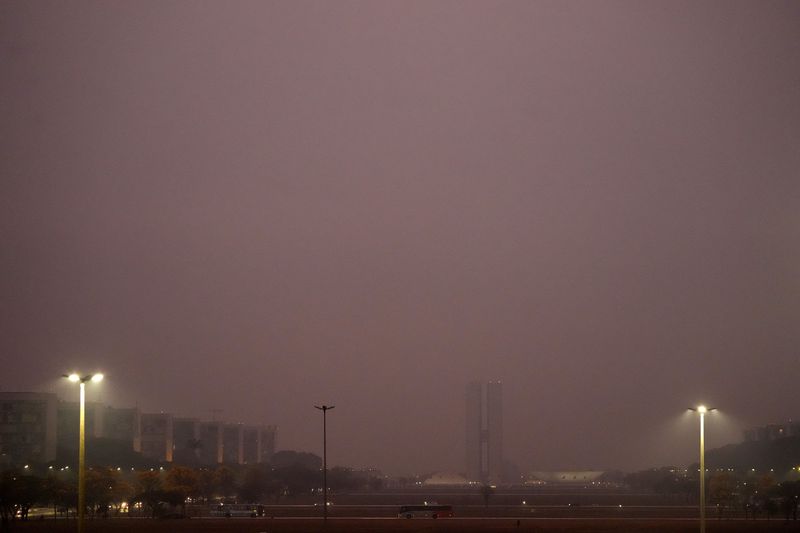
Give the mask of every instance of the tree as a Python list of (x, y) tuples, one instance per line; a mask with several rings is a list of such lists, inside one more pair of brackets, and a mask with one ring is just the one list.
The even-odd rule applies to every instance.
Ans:
[(329, 488), (335, 491), (351, 491), (356, 489), (359, 487), (360, 483), (359, 479), (353, 473), (352, 469), (344, 467), (337, 466), (330, 469), (327, 477)]
[(171, 501), (178, 501), (181, 505), (183, 514), (186, 515), (186, 498), (194, 498), (198, 496), (200, 492), (200, 484), (198, 476), (195, 470), (181, 466), (174, 466), (166, 473), (166, 491), (171, 493)]
[(232, 470), (225, 466), (219, 466), (216, 470), (214, 474), (216, 488), (220, 491), (223, 497), (226, 498), (233, 496), (236, 492), (236, 478)]
[(273, 473), (281, 485), (283, 494), (294, 495), (305, 493), (310, 493), (312, 489), (320, 487), (321, 483), (321, 477), (318, 469), (312, 470), (298, 463), (281, 468), (276, 468)]
[(107, 517), (107, 511), (112, 499), (111, 495), (113, 490), (113, 486), (116, 482), (116, 480), (108, 469), (91, 468), (86, 471), (85, 498), (85, 502), (90, 511), (90, 514), (93, 518), (97, 512)]
[(45, 501), (53, 506), (54, 514), (54, 518), (57, 516), (59, 508), (64, 509), (68, 509), (77, 505), (77, 486), (73, 483), (69, 483), (59, 478), (54, 472), (50, 472), (43, 480), (43, 490)]
[(202, 468), (198, 474), (198, 494), (207, 504), (213, 497), (216, 490), (216, 479), (215, 472), (206, 468)]
[(138, 493), (133, 499), (142, 503), (146, 508), (150, 509), (151, 515), (154, 519), (161, 509), (164, 496), (163, 485), (159, 473), (155, 471), (142, 471), (137, 474), (137, 483)]
[(733, 502), (734, 486), (733, 480), (729, 473), (724, 471), (714, 473), (709, 480), (709, 498), (711, 503), (717, 506), (718, 518), (720, 520), (725, 510), (729, 508)]
[(767, 515), (768, 521), (777, 510), (777, 505), (775, 499), (774, 500), (777, 486), (774, 477), (770, 474), (766, 474), (761, 476), (756, 483), (756, 490), (754, 493), (758, 508), (762, 509)]
[(784, 512), (786, 521), (792, 520), (796, 521), (798, 513), (798, 506), (800, 503), (800, 481), (786, 481), (782, 483), (781, 482), (778, 493), (780, 494), (781, 502), (781, 507)]
[(271, 472), (262, 465), (254, 465), (246, 469), (243, 480), (238, 492), (239, 500), (245, 502), (258, 502), (264, 495), (267, 491), (269, 486), (269, 473)]
[(311, 470), (318, 470), (322, 468), (322, 459), (318, 456), (314, 454), (306, 452), (298, 452), (290, 450), (285, 450), (274, 453), (270, 461), (271, 466), (278, 469), (295, 465), (301, 465)]

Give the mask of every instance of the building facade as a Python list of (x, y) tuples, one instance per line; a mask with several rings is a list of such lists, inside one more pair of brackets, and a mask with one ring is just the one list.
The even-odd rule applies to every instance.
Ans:
[(200, 439), (202, 444), (200, 451), (200, 459), (201, 463), (209, 465), (219, 464), (223, 462), (223, 428), (224, 424), (221, 422), (203, 422), (201, 425), (201, 435)]
[(503, 414), (502, 383), (498, 381), (491, 381), (486, 384), (475, 382), (469, 383), (466, 388), (465, 446), (466, 454), (466, 478), (472, 482), (497, 484), (501, 481), (503, 469)]
[(142, 446), (141, 421), (141, 413), (137, 407), (129, 408), (118, 408), (107, 406), (103, 414), (103, 437), (111, 439), (130, 443), (131, 447), (134, 452), (141, 452)]
[[(175, 462), (188, 465), (249, 464), (269, 462), (275, 451), (277, 426), (231, 424), (220, 421), (205, 422), (192, 418), (175, 418), (171, 413), (141, 413), (138, 407), (118, 408), (88, 401), (85, 405), (85, 431), (88, 451), (101, 450), (102, 461), (108, 461), (110, 457), (124, 457), (137, 461), (129, 452), (141, 453), (141, 457), (160, 462)], [(80, 408), (77, 402), (60, 401), (54, 393), (0, 392), (0, 466), (19, 466), (29, 463), (44, 463), (52, 461), (71, 461), (78, 454), (80, 415)]]
[(141, 415), (142, 433), (142, 447), (141, 452), (143, 456), (160, 462), (172, 462), (173, 458), (173, 447), (174, 443), (173, 434), (173, 415), (169, 413), (145, 413)]
[(2, 392), (0, 396), (0, 462), (6, 464), (45, 463), (56, 459), (57, 437), (58, 399), (56, 394), (19, 392)]

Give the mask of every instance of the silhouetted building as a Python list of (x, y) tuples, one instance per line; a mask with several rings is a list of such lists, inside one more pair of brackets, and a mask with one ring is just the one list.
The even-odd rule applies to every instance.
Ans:
[(230, 464), (243, 464), (244, 460), (243, 453), (243, 446), (244, 426), (241, 424), (225, 424), (223, 427), (223, 462)]
[(490, 483), (496, 484), (502, 481), (504, 460), (503, 455), (503, 414), (502, 383), (498, 381), (490, 381), (486, 387), (486, 416), (487, 478)]
[[(107, 461), (112, 455), (131, 457), (129, 452), (140, 452), (142, 456), (157, 461), (212, 465), (223, 463), (236, 464), (252, 464), (269, 462), (275, 452), (277, 426), (230, 424), (219, 421), (205, 422), (192, 418), (175, 418), (169, 413), (140, 413), (139, 408), (116, 408), (88, 401), (85, 405), (85, 429), (87, 441), (92, 446), (98, 445), (93, 439), (101, 439), (106, 455), (98, 460)], [(0, 397), (0, 464), (50, 461), (77, 454), (79, 442), (79, 403), (59, 401), (55, 394), (1, 392)]]
[(125, 442), (130, 444), (132, 450), (136, 452), (141, 452), (142, 441), (141, 424), (141, 413), (137, 407), (129, 408), (118, 408), (106, 406), (103, 413), (102, 436), (107, 438)]
[(499, 483), (502, 477), (503, 467), (503, 419), (502, 384), (498, 381), (490, 381), (485, 388), (485, 395), (483, 383), (473, 382), (468, 384), (466, 390), (466, 417), (465, 421), (466, 437), (466, 476), (471, 482), (492, 483)]
[(261, 442), (262, 428), (258, 426), (244, 426), (243, 431), (243, 463), (248, 464), (253, 464), (261, 462)]
[(202, 422), (200, 428), (200, 438), (201, 442), (200, 455), (201, 463), (209, 465), (215, 465), (223, 462), (223, 422)]
[(142, 439), (142, 455), (155, 460), (163, 462), (172, 462), (173, 458), (173, 415), (168, 413), (145, 413), (141, 415)]
[(744, 439), (746, 442), (753, 441), (772, 441), (786, 437), (800, 436), (800, 422), (794, 421), (790, 421), (780, 424), (770, 424), (763, 426), (749, 429), (744, 431)]
[(9, 464), (42, 463), (56, 460), (58, 400), (56, 394), (16, 392), (1, 392), (0, 397), (0, 462)]
[(199, 463), (201, 458), (202, 443), (201, 428), (201, 423), (198, 419), (190, 418), (173, 418), (173, 460), (180, 463), (191, 464)]
[(469, 481), (483, 481), (485, 460), (483, 454), (483, 396), (482, 385), (479, 381), (467, 384), (466, 393), (466, 476)]
[[(80, 404), (76, 402), (68, 402), (62, 401), (58, 404), (57, 427), (57, 438), (58, 448), (70, 452), (78, 450), (79, 444), (80, 420)], [(84, 407), (85, 417), (85, 435), (87, 439), (99, 438), (104, 436), (105, 405), (95, 402), (86, 402)]]
[(262, 426), (261, 433), (261, 441), (259, 462), (264, 463), (270, 463), (274, 454), (275, 454), (277, 438), (277, 426), (270, 425), (268, 426)]

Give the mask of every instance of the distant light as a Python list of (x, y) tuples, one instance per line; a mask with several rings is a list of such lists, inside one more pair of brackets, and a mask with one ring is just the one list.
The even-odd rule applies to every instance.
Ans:
[(527, 503), (524, 499), (522, 502), (522, 505), (526, 505)]
[(75, 373), (72, 373), (66, 378), (70, 381), (75, 383), (80, 381), (80, 377), (79, 375)]
[(697, 411), (701, 414), (704, 414), (708, 411), (707, 410), (706, 406), (702, 405), (701, 405), (697, 407)]
[(29, 465), (25, 464), (27, 465), (24, 465), (24, 469), (29, 469)]
[(104, 377), (105, 376), (101, 373), (97, 373), (92, 376), (91, 380), (96, 383), (102, 381)]

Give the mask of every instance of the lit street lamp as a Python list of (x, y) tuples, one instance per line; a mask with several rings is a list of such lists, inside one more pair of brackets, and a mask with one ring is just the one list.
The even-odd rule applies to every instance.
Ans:
[(328, 505), (327, 490), (327, 468), (326, 447), (327, 447), (326, 440), (326, 412), (336, 407), (323, 405), (321, 406), (313, 406), (323, 412), (323, 500), (323, 516), (324, 524), (327, 524)]
[(90, 381), (97, 383), (103, 380), (103, 374), (98, 373), (81, 377), (77, 372), (71, 374), (62, 376), (74, 383), (79, 383), (80, 387), (79, 422), (79, 462), (78, 485), (78, 533), (83, 533), (84, 529), (85, 509), (85, 382)]
[(717, 410), (714, 408), (706, 408), (703, 404), (695, 408), (689, 408), (690, 411), (697, 412), (700, 416), (700, 502), (700, 533), (705, 533), (705, 515), (706, 511), (705, 498), (705, 458), (704, 429), (704, 418), (707, 413)]

